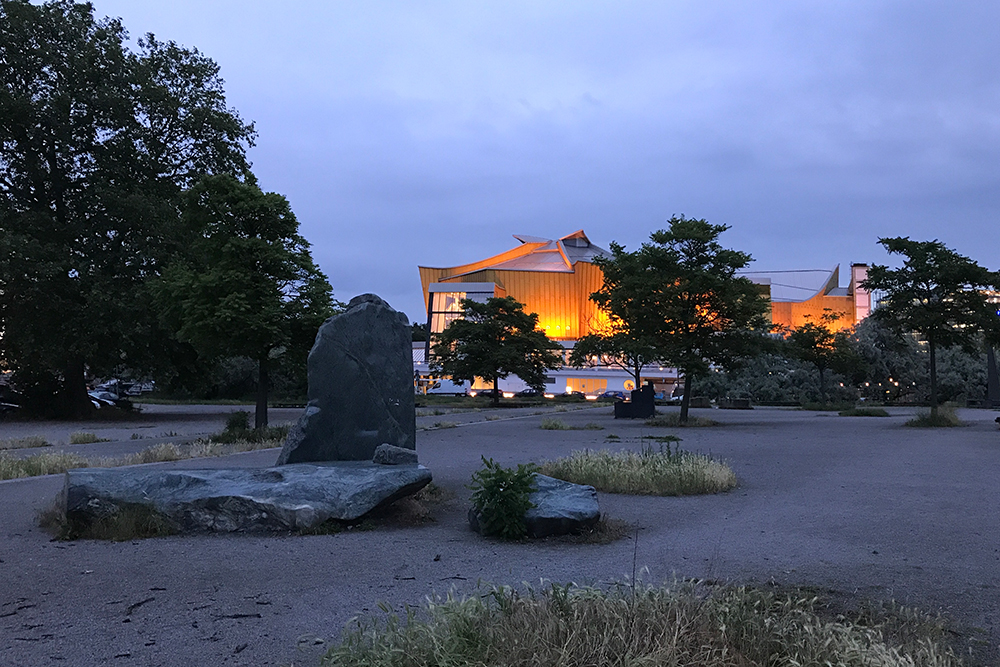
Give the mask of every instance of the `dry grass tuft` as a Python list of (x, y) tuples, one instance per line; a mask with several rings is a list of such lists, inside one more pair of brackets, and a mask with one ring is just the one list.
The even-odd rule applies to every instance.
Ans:
[(874, 408), (856, 407), (840, 411), (838, 415), (848, 417), (890, 417), (889, 413), (884, 408)]
[(965, 425), (958, 417), (954, 406), (948, 405), (943, 405), (938, 407), (937, 413), (930, 410), (920, 410), (915, 417), (904, 424), (911, 427), (956, 427)]
[(729, 466), (706, 455), (691, 453), (667, 446), (659, 451), (645, 450), (641, 453), (625, 450), (614, 452), (607, 450), (588, 450), (572, 452), (571, 456), (540, 464), (540, 473), (574, 483), (594, 486), (598, 490), (614, 493), (652, 495), (691, 495), (722, 492), (733, 488), (737, 482), (735, 474)]
[(47, 442), (42, 436), (28, 436), (27, 437), (6, 439), (0, 440), (0, 450), (11, 449), (19, 449), (45, 447), (51, 446), (51, 443)]
[(553, 418), (546, 418), (541, 421), (540, 428), (544, 430), (569, 430), (569, 426), (561, 420)]
[(407, 608), (403, 619), (383, 604), (384, 619), (358, 618), (322, 659), (322, 665), (398, 667), (433, 665), (476, 665), (487, 667), (534, 665), (597, 665), (619, 667), (638, 665), (683, 665), (687, 667), (760, 667), (776, 665), (863, 665), (867, 667), (956, 667), (962, 663), (946, 644), (943, 626), (925, 622), (920, 614), (896, 613), (893, 620), (837, 616), (825, 613), (816, 597), (800, 593), (779, 593), (746, 588), (709, 589), (689, 584), (672, 587), (617, 587), (610, 590), (553, 585), (547, 590), (516, 591), (507, 587), (492, 587), (465, 598), (451, 594), (430, 599), (421, 609)]
[(73, 445), (84, 444), (88, 444), (107, 441), (106, 439), (98, 438), (94, 433), (78, 431), (70, 434), (69, 437), (69, 444)]
[(646, 420), (645, 425), (652, 427), (707, 427), (720, 425), (720, 422), (708, 418), (689, 415), (687, 423), (680, 423), (680, 416), (678, 412), (671, 412), (669, 413), (660, 414)]

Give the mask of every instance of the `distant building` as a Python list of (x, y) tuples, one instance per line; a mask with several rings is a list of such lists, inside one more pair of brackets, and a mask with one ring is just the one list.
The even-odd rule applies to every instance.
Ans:
[[(510, 296), (524, 304), (526, 312), (538, 313), (540, 328), (566, 349), (566, 358), (578, 338), (600, 329), (606, 317), (588, 297), (602, 286), (602, 272), (593, 262), (594, 258), (611, 254), (590, 242), (583, 229), (556, 240), (523, 235), (514, 235), (521, 245), (498, 255), (472, 263), (447, 268), (419, 267), (427, 315), (428, 330), (433, 334), (442, 332), (450, 322), (462, 316), (461, 301), (466, 298), (481, 301), (496, 296)], [(839, 287), (839, 266), (829, 270), (746, 272), (742, 274), (761, 286), (772, 302), (771, 318), (774, 323), (788, 327), (802, 325), (809, 315), (816, 323), (826, 307), (842, 315), (837, 326), (851, 326), (867, 316), (870, 308), (869, 295), (858, 284), (866, 276), (867, 266), (857, 264), (851, 266), (851, 280), (847, 287)], [(631, 376), (620, 368), (600, 366), (580, 369), (565, 367), (550, 374), (545, 392), (558, 393), (578, 391), (594, 397), (604, 391), (633, 389)], [(643, 381), (651, 380), (659, 392), (670, 394), (678, 383), (677, 370), (656, 365), (646, 367), (642, 374)], [(414, 369), (424, 385), (432, 381), (427, 362), (429, 343), (414, 344)], [(518, 378), (500, 382), (504, 391), (518, 391), (526, 386)], [(477, 383), (473, 388), (487, 388)]]

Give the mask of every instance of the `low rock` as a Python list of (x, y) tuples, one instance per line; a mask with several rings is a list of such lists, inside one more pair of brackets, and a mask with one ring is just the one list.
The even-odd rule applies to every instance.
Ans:
[(78, 469), (67, 472), (63, 496), (69, 525), (82, 526), (113, 515), (126, 508), (139, 506), (154, 510), (181, 532), (270, 532), (313, 528), (329, 520), (354, 521), (374, 509), (414, 493), (431, 481), (431, 472), (423, 466), (409, 465), (384, 466), (369, 462), (337, 462), (325, 464), (293, 464), (261, 469), (140, 470), (132, 469)]
[[(525, 518), (528, 536), (535, 538), (578, 533), (595, 525), (600, 517), (600, 513), (596, 491), (593, 486), (575, 484), (536, 473), (535, 478), (536, 490), (528, 497), (535, 506), (526, 513)], [(469, 525), (477, 532), (481, 531), (479, 518), (474, 508), (469, 510)]]
[(374, 463), (385, 465), (415, 465), (418, 461), (417, 454), (415, 450), (408, 449), (394, 446), (387, 443), (383, 443), (376, 448), (373, 458)]

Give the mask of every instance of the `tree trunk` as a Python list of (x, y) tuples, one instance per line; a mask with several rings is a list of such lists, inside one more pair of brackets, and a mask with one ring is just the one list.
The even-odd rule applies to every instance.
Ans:
[(267, 404), (269, 379), (268, 372), (268, 353), (264, 351), (259, 358), (259, 367), (257, 389), (257, 395), (255, 413), (255, 429), (261, 429), (268, 426), (268, 402)]
[(632, 373), (636, 389), (640, 389), (642, 385), (641, 384), (641, 373), (642, 365), (640, 361), (636, 361)]
[(690, 405), (692, 378), (686, 371), (684, 374), (684, 392), (682, 398), (681, 408), (679, 420), (679, 424), (686, 424), (688, 420), (689, 405)]
[(495, 376), (493, 383), (493, 393), (492, 402), (494, 407), (499, 407), (500, 401), (499, 382), (499, 378)]
[(67, 418), (80, 419), (89, 416), (93, 410), (93, 406), (88, 395), (85, 377), (85, 365), (82, 359), (77, 358), (68, 361), (64, 370), (62, 397), (62, 412)]
[(928, 338), (929, 348), (930, 378), (930, 398), (931, 412), (932, 416), (936, 416), (938, 411), (937, 390), (936, 361), (936, 353), (934, 339), (930, 337)]

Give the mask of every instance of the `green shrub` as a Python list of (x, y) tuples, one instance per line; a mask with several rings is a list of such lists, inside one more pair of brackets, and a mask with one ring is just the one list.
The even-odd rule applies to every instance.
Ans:
[(853, 408), (840, 411), (840, 416), (871, 417), (887, 417), (891, 415), (883, 408), (862, 407), (864, 408)]
[(509, 540), (522, 539), (526, 534), (525, 513), (534, 506), (530, 499), (530, 495), (535, 487), (534, 476), (538, 468), (533, 464), (518, 464), (516, 469), (502, 467), (491, 459), (482, 458), (483, 467), (472, 475), (472, 482), (469, 487), (474, 491), (471, 500), (484, 535), (492, 535)]
[(250, 412), (241, 410), (232, 412), (227, 416), (224, 431), (246, 431), (250, 429)]
[(322, 665), (348, 667), (421, 667), (427, 665), (506, 667), (529, 665), (597, 665), (615, 667), (642, 665), (682, 665), (686, 667), (782, 666), (957, 667), (962, 664), (947, 644), (948, 632), (943, 622), (898, 606), (873, 615), (862, 613), (835, 614), (823, 601), (808, 593), (757, 590), (750, 588), (714, 588), (690, 584), (656, 587), (620, 585), (607, 590), (553, 584), (549, 589), (517, 591), (509, 587), (490, 587), (462, 597), (455, 594), (430, 599), (419, 609), (408, 607), (404, 619), (382, 604), (384, 618), (361, 617), (345, 630), (341, 643), (332, 647), (322, 660)]
[(258, 429), (250, 428), (250, 413), (246, 411), (234, 411), (227, 416), (225, 428), (222, 432), (209, 436), (210, 442), (232, 444), (238, 442), (261, 443), (265, 442), (283, 440), (287, 435), (289, 428), (288, 424), (269, 426)]
[(806, 402), (802, 404), (800, 409), (811, 411), (846, 411), (854, 408), (855, 404), (852, 402)]
[(574, 483), (593, 486), (599, 490), (613, 493), (655, 495), (690, 495), (722, 492), (733, 488), (737, 482), (735, 474), (729, 466), (708, 456), (687, 452), (668, 444), (658, 450), (646, 448), (640, 453), (630, 451), (588, 450), (572, 452), (569, 457), (542, 463), (539, 470), (543, 474)]
[(569, 426), (564, 422), (558, 419), (552, 418), (546, 418), (541, 421), (540, 428), (546, 430), (568, 430)]

